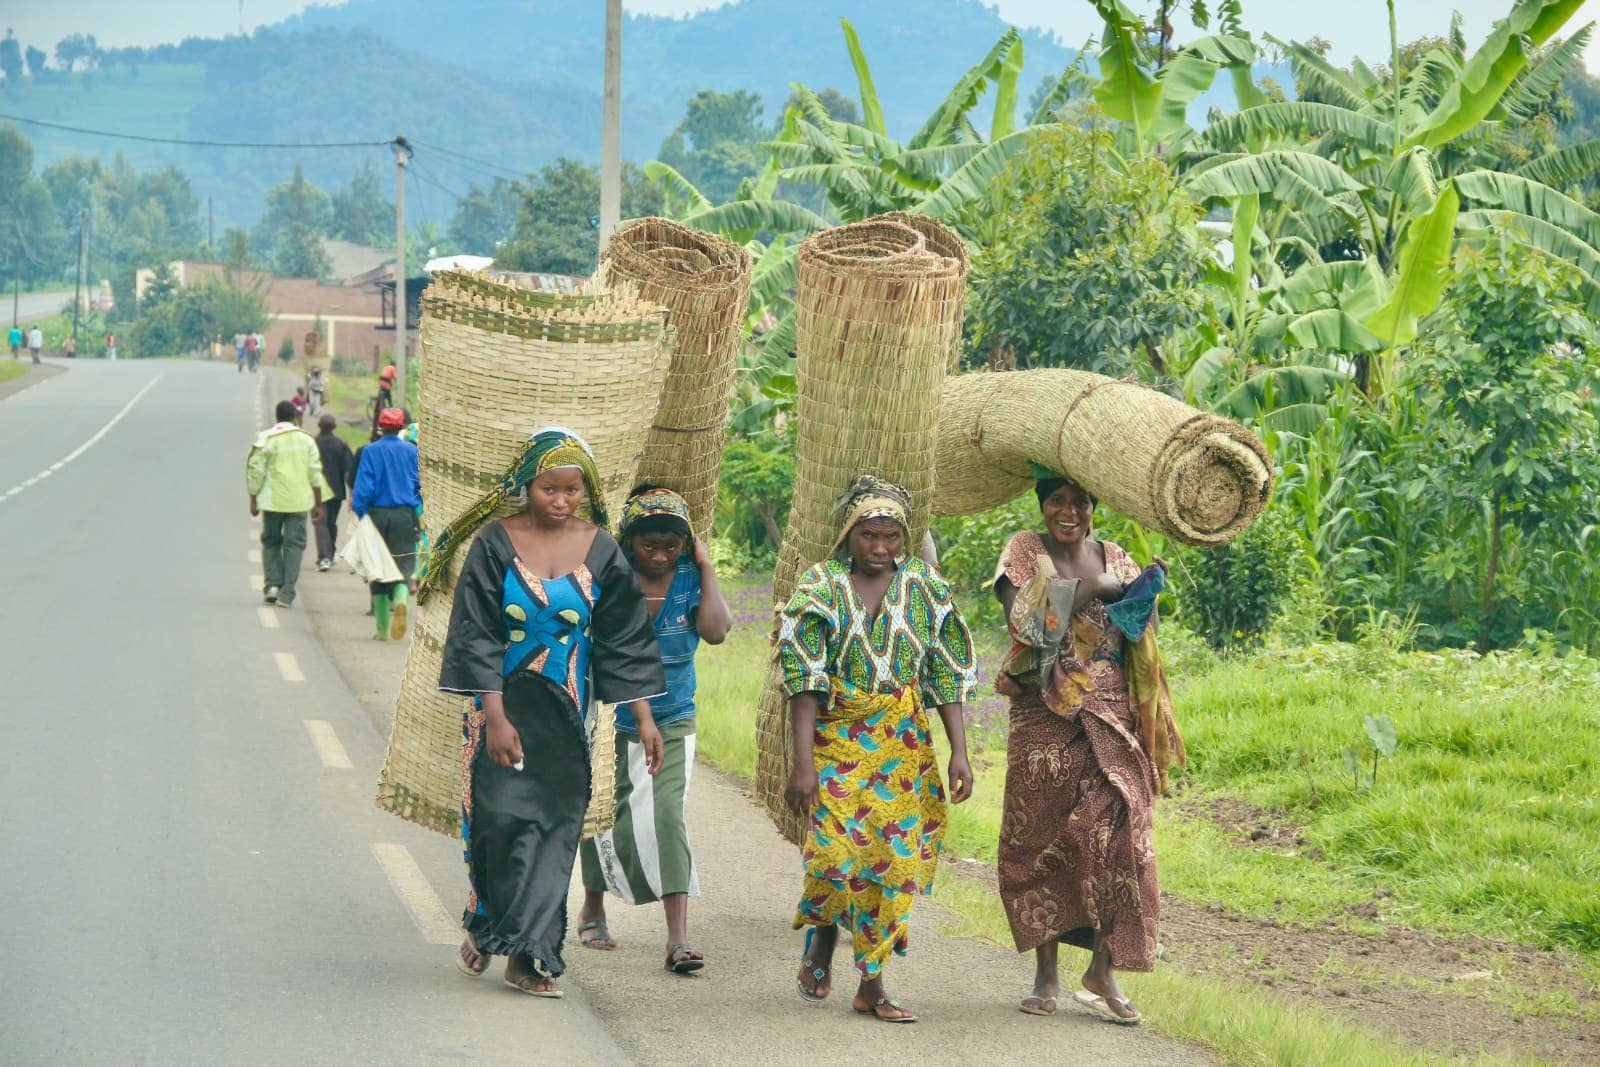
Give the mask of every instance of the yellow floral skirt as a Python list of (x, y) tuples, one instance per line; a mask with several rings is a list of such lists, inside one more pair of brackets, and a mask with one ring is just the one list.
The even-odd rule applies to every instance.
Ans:
[(908, 920), (916, 895), (930, 892), (947, 819), (945, 793), (926, 717), (914, 688), (887, 694), (865, 693), (836, 681), (831, 706), (817, 721), (813, 754), (819, 779), (819, 798), (802, 851), (806, 879), (793, 927), (838, 925), (851, 933), (855, 964), (865, 979), (877, 976), (892, 953), (904, 954), (909, 940)]

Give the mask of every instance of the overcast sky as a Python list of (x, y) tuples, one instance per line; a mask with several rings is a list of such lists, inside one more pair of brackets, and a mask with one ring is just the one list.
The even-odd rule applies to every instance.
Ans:
[[(185, 36), (215, 36), (238, 31), (242, 21), (246, 29), (273, 22), (306, 8), (305, 0), (148, 0), (144, 3), (112, 0), (0, 0), (0, 23), (13, 28), (22, 40), (53, 50), (54, 42), (72, 32), (92, 31), (102, 45), (152, 44), (178, 40)], [(1269, 32), (1283, 39), (1302, 39), (1316, 34), (1333, 41), (1333, 57), (1342, 63), (1355, 54), (1374, 62), (1383, 59), (1388, 49), (1385, 0), (1340, 0), (1336, 3), (1307, 0), (1245, 0), (1246, 23), (1252, 30)], [(1450, 9), (1462, 11), (1470, 43), (1477, 44), (1495, 19), (1511, 8), (1511, 0), (1398, 0), (1398, 25), (1402, 40), (1446, 30)], [(1100, 27), (1089, 0), (995, 0), (1001, 16), (1020, 26), (1037, 26), (1060, 34), (1068, 44), (1077, 44)], [(715, 0), (624, 0), (631, 11), (679, 15), (718, 5)], [(1570, 25), (1573, 29), (1600, 18), (1600, 0), (1587, 0)], [(1589, 70), (1600, 72), (1599, 38), (1588, 50)], [(573, 0), (598, 4), (602, 0)], [(1137, 10), (1150, 5), (1135, 2)]]

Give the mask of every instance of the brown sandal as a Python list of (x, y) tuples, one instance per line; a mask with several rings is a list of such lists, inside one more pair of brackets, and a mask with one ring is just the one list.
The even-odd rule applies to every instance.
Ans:
[(693, 949), (686, 943), (678, 943), (669, 947), (665, 962), (665, 969), (679, 975), (688, 975), (703, 968), (705, 964), (704, 957)]
[(528, 974), (514, 980), (508, 976), (504, 980), (506, 985), (521, 992), (537, 997), (549, 999), (560, 999), (564, 997), (564, 992), (557, 987), (553, 979), (536, 974)]

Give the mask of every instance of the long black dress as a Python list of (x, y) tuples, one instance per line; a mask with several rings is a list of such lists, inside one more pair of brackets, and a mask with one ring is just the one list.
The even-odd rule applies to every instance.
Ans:
[(630, 567), (614, 539), (601, 529), (582, 566), (563, 577), (542, 580), (525, 568), (499, 522), (486, 525), (471, 546), (457, 584), (440, 677), (442, 690), (471, 694), (502, 692), (506, 716), (521, 737), (524, 770), (498, 766), (488, 757), (481, 700), (475, 699), (465, 716), (462, 755), (463, 793), (462, 837), (472, 892), (462, 921), (481, 953), (529, 957), (538, 971), (551, 978), (562, 974), (567, 892), (589, 794), (594, 701), (620, 704), (665, 693), (663, 669), (647, 608)]

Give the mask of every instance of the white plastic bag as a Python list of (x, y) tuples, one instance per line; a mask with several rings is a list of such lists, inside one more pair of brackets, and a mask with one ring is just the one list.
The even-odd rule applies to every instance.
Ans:
[(379, 531), (369, 515), (361, 518), (344, 546), (339, 552), (337, 558), (346, 563), (364, 580), (370, 582), (400, 582), (405, 581)]

